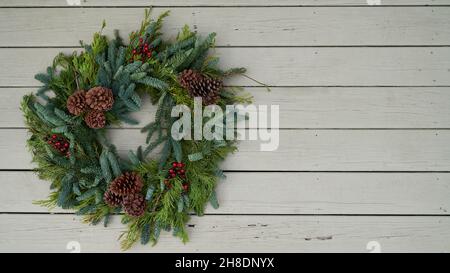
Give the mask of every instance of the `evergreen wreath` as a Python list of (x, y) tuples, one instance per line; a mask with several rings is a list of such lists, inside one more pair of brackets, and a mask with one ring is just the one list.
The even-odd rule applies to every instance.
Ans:
[[(128, 230), (121, 235), (123, 249), (127, 249), (140, 240), (141, 244), (156, 243), (161, 230), (171, 231), (185, 243), (188, 239), (186, 225), (191, 212), (202, 216), (208, 200), (215, 209), (219, 206), (214, 190), (219, 178), (224, 176), (218, 165), (226, 156), (236, 150), (236, 141), (174, 140), (170, 134), (170, 128), (175, 119), (171, 115), (172, 106), (181, 104), (193, 107), (193, 97), (202, 97), (205, 105), (216, 103), (224, 110), (226, 105), (251, 102), (251, 95), (240, 93), (241, 88), (224, 87), (223, 79), (246, 72), (242, 67), (225, 70), (218, 69), (218, 58), (207, 53), (214, 45), (215, 33), (211, 33), (203, 39), (185, 25), (172, 42), (162, 40), (161, 33), (162, 20), (169, 12), (162, 13), (155, 21), (150, 18), (150, 11), (146, 10), (140, 29), (129, 34), (129, 43), (125, 44), (116, 31), (115, 38), (110, 40), (101, 31), (94, 34), (92, 44), (81, 44), (85, 50), (68, 55), (60, 53), (46, 72), (35, 76), (44, 85), (34, 94), (24, 96), (21, 106), (30, 135), (27, 143), (37, 167), (36, 171), (40, 178), (51, 182), (51, 192), (47, 200), (34, 202), (49, 208), (59, 207), (74, 210), (83, 217), (84, 222), (95, 224), (102, 222), (107, 225), (111, 215), (122, 214), (122, 223), (128, 225)], [(129, 151), (127, 158), (120, 158), (115, 147), (106, 136), (106, 126), (124, 124), (138, 124), (129, 114), (140, 110), (143, 94), (147, 94), (152, 103), (157, 105), (155, 120), (144, 127), (142, 132), (147, 134), (146, 144), (138, 147), (136, 151)], [(157, 147), (161, 148), (159, 153), (150, 153)]]

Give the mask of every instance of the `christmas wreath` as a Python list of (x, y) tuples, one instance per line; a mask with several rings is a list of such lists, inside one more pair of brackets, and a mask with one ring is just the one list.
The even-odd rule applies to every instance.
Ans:
[[(49, 198), (35, 203), (51, 208), (58, 206), (64, 209), (70, 209), (82, 216), (84, 222), (95, 224), (102, 222), (107, 225), (111, 215), (116, 214), (122, 215), (122, 223), (129, 227), (121, 236), (121, 247), (127, 249), (140, 240), (142, 244), (157, 242), (161, 230), (170, 231), (184, 242), (188, 240), (186, 225), (191, 212), (201, 216), (208, 201), (217, 209), (218, 203), (214, 190), (219, 178), (224, 176), (218, 165), (228, 154), (236, 150), (236, 140), (176, 140), (169, 130), (176, 119), (170, 112), (175, 105), (185, 105), (192, 109), (195, 102), (194, 97), (202, 97), (203, 107), (214, 104), (224, 109), (226, 105), (251, 102), (251, 96), (241, 93), (239, 88), (225, 87), (222, 82), (227, 77), (244, 73), (245, 69), (239, 68), (224, 70), (218, 68), (218, 58), (207, 53), (214, 45), (215, 33), (202, 38), (186, 26), (182, 28), (174, 41), (163, 40), (161, 34), (162, 21), (168, 12), (162, 14), (155, 20), (151, 19), (148, 10), (139, 30), (132, 32), (126, 44), (116, 32), (115, 39), (109, 39), (100, 31), (94, 34), (92, 44), (80, 43), (85, 50), (68, 55), (60, 53), (46, 71), (34, 77), (44, 84), (36, 93), (24, 96), (21, 106), (30, 135), (27, 144), (32, 154), (39, 177), (51, 182)], [(120, 157), (116, 148), (107, 138), (106, 128), (126, 123), (138, 124), (129, 114), (140, 110), (144, 93), (157, 106), (155, 120), (141, 129), (147, 136), (146, 142), (124, 157)], [(224, 122), (231, 115), (223, 115)]]

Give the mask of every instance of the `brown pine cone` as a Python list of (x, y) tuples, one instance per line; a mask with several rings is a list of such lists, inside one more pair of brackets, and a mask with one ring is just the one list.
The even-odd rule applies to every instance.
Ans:
[(220, 79), (216, 79), (205, 76), (198, 72), (197, 72), (190, 69), (182, 71), (178, 79), (181, 86), (188, 90), (190, 96), (194, 98), (195, 97), (201, 97), (203, 105), (207, 105), (214, 104), (218, 101), (220, 97), (220, 93), (223, 87), (223, 83)]
[(194, 83), (199, 81), (203, 78), (202, 74), (195, 71), (191, 69), (186, 69), (181, 72), (178, 78), (180, 85), (184, 88), (188, 90), (192, 89)]
[(223, 86), (223, 84), (221, 80), (205, 77), (204, 76), (203, 80), (198, 83), (198, 87), (191, 92), (191, 96), (193, 97), (200, 96), (203, 98), (203, 104), (206, 105), (214, 104), (219, 100), (221, 91)]
[(99, 86), (98, 87), (94, 87), (89, 90), (86, 94), (86, 102), (88, 106), (92, 109), (100, 111), (107, 111), (111, 109), (113, 105), (114, 101), (114, 98), (113, 93), (111, 89)]
[(123, 201), (123, 197), (118, 195), (114, 193), (109, 190), (107, 190), (104, 194), (104, 199), (105, 203), (111, 207), (116, 207), (121, 206)]
[(146, 201), (143, 195), (139, 193), (135, 193), (127, 195), (123, 199), (123, 206), (124, 210), (128, 215), (137, 217), (142, 216), (145, 212), (147, 205)]
[(95, 129), (97, 129), (105, 127), (106, 123), (106, 119), (105, 114), (101, 111), (92, 110), (87, 113), (84, 119), (86, 124), (88, 125), (88, 127)]
[(77, 116), (81, 114), (87, 109), (86, 98), (85, 99), (86, 92), (83, 90), (77, 90), (70, 96), (69, 97), (66, 104), (68, 111), (72, 114)]
[(125, 196), (130, 194), (137, 193), (141, 191), (144, 184), (142, 179), (137, 173), (133, 172), (125, 172), (125, 173), (113, 180), (110, 185), (110, 191), (111, 191), (116, 194), (121, 196)]

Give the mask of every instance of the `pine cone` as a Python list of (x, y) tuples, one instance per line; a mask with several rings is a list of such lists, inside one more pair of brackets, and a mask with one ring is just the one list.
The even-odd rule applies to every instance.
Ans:
[(206, 105), (214, 104), (218, 101), (220, 97), (220, 93), (222, 89), (223, 85), (221, 80), (205, 77), (197, 84), (197, 88), (192, 91), (191, 92), (191, 96), (194, 97), (201, 96), (203, 99), (203, 104)]
[(126, 172), (114, 180), (113, 180), (110, 185), (110, 191), (111, 191), (116, 194), (121, 196), (125, 196), (131, 194), (137, 193), (141, 191), (143, 186), (143, 181), (141, 177), (137, 174), (133, 172)]
[(128, 215), (138, 217), (143, 215), (147, 206), (147, 204), (143, 195), (139, 193), (134, 193), (128, 195), (123, 198), (123, 207), (125, 211)]
[(193, 88), (193, 83), (196, 82), (200, 81), (203, 77), (202, 74), (195, 71), (191, 69), (186, 69), (181, 72), (178, 79), (181, 86), (186, 89), (189, 90)]
[(188, 90), (191, 97), (202, 97), (203, 105), (208, 105), (216, 103), (220, 97), (220, 93), (223, 86), (222, 80), (210, 78), (200, 73), (190, 69), (181, 72), (179, 78), (179, 82), (181, 86)]
[(116, 194), (109, 190), (104, 193), (104, 199), (105, 203), (111, 207), (116, 207), (121, 206), (123, 201), (123, 197)]
[(93, 110), (89, 112), (88, 112), (84, 119), (86, 124), (91, 128), (96, 129), (105, 127), (106, 123), (106, 118), (104, 113), (100, 111)]
[(83, 90), (77, 90), (70, 96), (69, 97), (66, 104), (67, 106), (68, 111), (72, 114), (77, 116), (81, 114), (87, 109), (86, 98), (85, 99), (86, 92)]
[(108, 88), (97, 86), (99, 87), (94, 87), (89, 90), (86, 94), (86, 102), (88, 106), (92, 109), (100, 111), (107, 111), (111, 109), (113, 105), (114, 101), (114, 98), (112, 90)]

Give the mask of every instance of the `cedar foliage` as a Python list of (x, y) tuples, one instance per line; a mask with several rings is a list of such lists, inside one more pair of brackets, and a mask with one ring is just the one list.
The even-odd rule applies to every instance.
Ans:
[[(94, 34), (92, 44), (82, 44), (85, 51), (69, 55), (59, 54), (45, 73), (36, 74), (36, 79), (43, 83), (36, 95), (28, 95), (23, 98), (21, 106), (30, 135), (27, 143), (37, 167), (36, 171), (40, 178), (50, 181), (51, 192), (48, 199), (35, 203), (51, 208), (58, 206), (67, 209), (74, 209), (88, 223), (96, 224), (102, 221), (107, 225), (110, 214), (121, 213), (121, 209), (112, 209), (102, 200), (110, 182), (125, 171), (136, 171), (145, 181), (143, 191), (148, 206), (143, 216), (135, 217), (126, 214), (122, 215), (122, 221), (129, 229), (122, 234), (122, 249), (128, 249), (136, 242), (156, 244), (161, 230), (170, 231), (184, 242), (188, 240), (186, 225), (191, 211), (201, 216), (209, 200), (215, 209), (219, 205), (214, 190), (219, 178), (224, 176), (218, 165), (228, 154), (236, 151), (236, 143), (232, 141), (177, 141), (170, 136), (169, 130), (175, 120), (170, 114), (172, 106), (181, 103), (193, 108), (193, 100), (177, 81), (178, 74), (185, 69), (193, 69), (210, 77), (221, 79), (246, 72), (242, 67), (225, 71), (218, 68), (218, 58), (209, 54), (209, 49), (214, 47), (215, 32), (203, 38), (185, 26), (172, 42), (162, 40), (160, 32), (163, 20), (169, 12), (161, 14), (155, 21), (150, 18), (147, 10), (141, 28), (130, 35), (130, 44), (125, 45), (119, 37), (110, 40), (100, 32)], [(83, 121), (83, 116), (72, 116), (66, 109), (67, 98), (77, 90), (86, 90), (96, 86), (112, 88), (115, 100), (113, 107), (106, 115), (108, 125), (124, 123), (137, 124), (128, 114), (140, 110), (142, 102), (142, 94), (146, 92), (157, 107), (155, 120), (144, 127), (141, 131), (147, 134), (146, 144), (128, 153), (128, 158), (120, 158), (115, 147), (105, 136), (106, 129), (89, 129)], [(164, 182), (173, 161), (186, 163), (186, 177), (190, 184), (189, 191), (183, 189), (183, 181), (178, 178), (172, 179), (168, 187)], [(223, 88), (218, 104), (224, 109), (226, 104), (251, 102), (251, 96), (239, 94), (239, 89)], [(70, 141), (70, 156), (62, 156), (45, 141), (51, 133), (63, 136)], [(131, 54), (141, 39), (150, 44), (154, 53), (153, 57), (143, 61)], [(162, 149), (157, 157), (153, 152), (159, 145)]]

